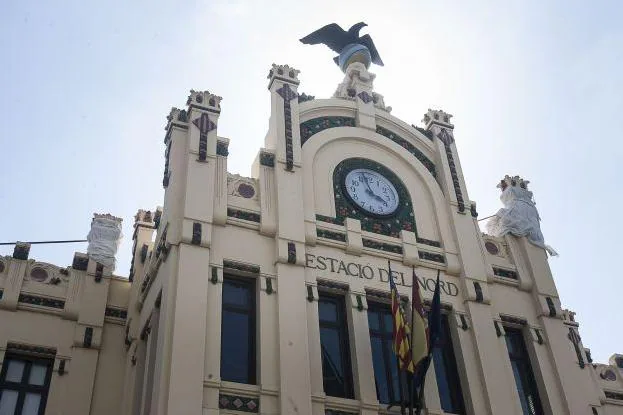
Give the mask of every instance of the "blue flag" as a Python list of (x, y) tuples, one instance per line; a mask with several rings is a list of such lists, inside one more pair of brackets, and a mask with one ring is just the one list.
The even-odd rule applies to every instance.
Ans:
[(430, 309), (428, 317), (429, 339), (429, 353), (431, 353), (433, 348), (437, 347), (441, 336), (441, 313), (440, 290), (440, 276), (439, 278), (440, 273), (438, 269), (437, 275), (437, 279), (434, 294), (432, 300)]
[[(437, 276), (436, 285), (428, 315), (428, 355), (417, 365), (414, 377), (414, 385), (417, 389), (422, 387), (429, 367), (432, 359), (433, 349), (438, 346), (441, 335), (441, 310), (439, 277), (440, 273), (438, 269)], [(420, 396), (423, 392), (423, 388), (420, 393)]]

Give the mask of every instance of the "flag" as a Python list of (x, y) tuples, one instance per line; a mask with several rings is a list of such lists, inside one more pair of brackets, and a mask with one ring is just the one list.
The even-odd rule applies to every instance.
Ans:
[(437, 277), (435, 289), (428, 317), (429, 341), (429, 349), (432, 353), (433, 348), (437, 347), (441, 333), (441, 312), (439, 275), (440, 273), (438, 269), (437, 273)]
[(429, 343), (428, 322), (426, 319), (418, 281), (414, 268), (412, 268), (412, 299), (411, 322), (411, 329), (412, 361), (415, 366), (428, 355), (428, 341)]
[[(438, 269), (436, 284), (428, 316), (428, 353), (418, 366), (414, 376), (414, 386), (417, 388), (422, 388), (432, 357), (433, 349), (438, 345), (441, 334), (441, 310), (439, 276), (440, 273)], [(420, 390), (420, 396), (423, 392), (423, 389)]]
[(389, 278), (391, 298), (391, 307), (393, 323), (393, 348), (398, 360), (399, 370), (405, 370), (414, 373), (415, 367), (411, 358), (411, 349), (409, 339), (410, 332), (405, 315), (400, 303), (400, 297), (395, 284), (393, 280), (390, 262), (388, 261)]

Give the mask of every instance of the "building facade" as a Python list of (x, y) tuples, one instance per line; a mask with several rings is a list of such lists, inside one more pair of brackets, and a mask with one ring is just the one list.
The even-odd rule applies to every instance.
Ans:
[[(392, 328), (389, 307), (389, 277), (395, 281), (407, 307), (412, 284), (419, 284), (425, 302), (430, 302), (436, 275), (440, 272), (444, 335), (428, 374), (425, 392), (427, 414), (572, 414), (623, 415), (623, 355), (614, 355), (608, 364), (594, 364), (580, 337), (573, 313), (562, 309), (544, 248), (531, 243), (526, 237), (484, 235), (479, 229), (475, 203), (470, 201), (454, 141), (454, 127), (447, 112), (429, 110), (420, 129), (392, 116), (381, 95), (373, 91), (374, 76), (361, 63), (350, 64), (332, 99), (316, 99), (299, 92), (298, 71), (286, 65), (274, 65), (267, 78), (272, 110), (264, 147), (258, 153), (251, 178), (227, 173), (228, 139), (217, 134), (221, 98), (208, 92), (191, 91), (185, 110), (172, 108), (165, 130), (164, 207), (153, 212), (140, 210), (135, 218), (133, 260), (129, 278), (121, 278), (92, 256), (76, 253), (71, 267), (63, 268), (28, 259), (28, 244), (17, 244), (13, 256), (0, 259), (0, 414), (238, 414), (363, 415), (400, 413), (387, 405), (400, 399), (395, 359), (391, 347)], [(506, 176), (504, 186), (526, 188), (527, 182)]]

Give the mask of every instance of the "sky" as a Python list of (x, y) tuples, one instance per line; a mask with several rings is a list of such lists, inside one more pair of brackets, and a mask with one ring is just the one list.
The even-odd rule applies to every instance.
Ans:
[[(623, 3), (616, 1), (391, 1), (316, 1), (312, 3), (286, 1), (112, 1), (96, 3), (79, 1), (44, 2), (25, 0), (0, 4), (0, 180), (0, 242), (85, 239), (93, 212), (107, 212), (123, 218), (125, 236), (118, 252), (117, 274), (128, 274), (131, 255), (133, 217), (138, 208), (153, 209), (163, 202), (164, 126), (171, 106), (183, 108), (190, 89), (207, 90), (223, 97), (218, 133), (230, 139), (228, 171), (246, 176), (267, 132), (270, 102), (266, 77), (272, 63), (287, 64), (301, 70), (299, 91), (318, 97), (330, 97), (343, 76), (332, 60), (334, 54), (323, 46), (303, 46), (297, 39), (332, 21), (346, 27), (364, 20), (386, 65), (370, 69), (376, 74), (375, 87), (398, 117), (417, 126), (428, 108), (442, 109), (454, 115), (455, 137), (470, 200), (476, 201), (480, 218), (495, 213), (501, 206), (496, 185), (505, 174), (520, 175), (531, 182), (546, 241), (561, 254), (549, 260), (564, 307), (576, 310), (584, 345), (590, 348), (595, 361), (605, 362), (613, 352), (623, 353), (623, 334), (620, 327), (621, 272), (614, 261), (621, 253), (622, 216), (616, 210), (623, 202), (617, 183), (623, 152), (620, 136), (623, 125)], [(32, 246), (30, 257), (64, 266), (71, 264), (74, 251), (86, 252), (86, 244)], [(10, 255), (13, 247), (0, 247), (0, 255)]]

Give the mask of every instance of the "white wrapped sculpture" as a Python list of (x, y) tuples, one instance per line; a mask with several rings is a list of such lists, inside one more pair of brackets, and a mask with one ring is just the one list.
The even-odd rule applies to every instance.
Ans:
[(87, 237), (89, 243), (87, 250), (89, 258), (107, 267), (111, 267), (114, 270), (116, 262), (115, 256), (121, 240), (122, 234), (122, 219), (108, 214), (103, 215), (99, 214), (94, 214), (90, 231)]
[(487, 232), (495, 236), (500, 237), (509, 233), (519, 237), (525, 236), (533, 244), (545, 249), (549, 254), (553, 256), (557, 255), (556, 251), (552, 248), (544, 243), (544, 238), (540, 228), (540, 218), (534, 202), (532, 192), (527, 189), (529, 181), (525, 181), (518, 176), (510, 177), (507, 174), (497, 187), (503, 189), (500, 198), (505, 207), (499, 210), (487, 223)]

